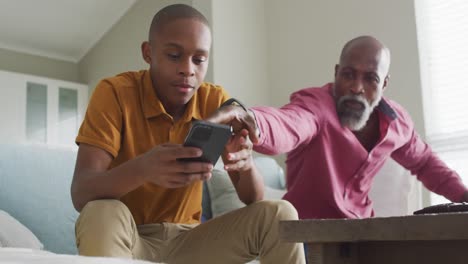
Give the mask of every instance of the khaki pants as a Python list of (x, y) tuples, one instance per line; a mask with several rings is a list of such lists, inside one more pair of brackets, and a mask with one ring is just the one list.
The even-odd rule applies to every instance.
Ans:
[(302, 244), (280, 242), (278, 237), (279, 229), (278, 224), (280, 220), (293, 220), (299, 218), (295, 209), (288, 201), (261, 201), (218, 217), (199, 225), (189, 225), (166, 223), (136, 226), (130, 211), (123, 203), (117, 200), (98, 200), (88, 203), (82, 211), (76, 225), (76, 240), (80, 255), (93, 256), (109, 256), (140, 259), (157, 262), (190, 264), (195, 263), (212, 264), (244, 263), (254, 259), (259, 256), (261, 263), (274, 263), (285, 264), (306, 263)]

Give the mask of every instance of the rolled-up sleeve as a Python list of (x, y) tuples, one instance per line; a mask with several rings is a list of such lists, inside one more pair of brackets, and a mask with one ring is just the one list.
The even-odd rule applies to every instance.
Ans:
[(318, 116), (319, 110), (314, 108), (320, 104), (316, 102), (318, 99), (302, 91), (292, 94), (290, 103), (280, 108), (268, 107), (256, 107), (252, 108), (256, 117), (258, 126), (261, 132), (261, 136), (259, 142), (254, 146), (254, 150), (263, 154), (274, 155), (282, 153), (286, 153), (296, 148), (302, 144), (307, 144), (310, 140), (316, 136), (320, 128), (320, 117)]

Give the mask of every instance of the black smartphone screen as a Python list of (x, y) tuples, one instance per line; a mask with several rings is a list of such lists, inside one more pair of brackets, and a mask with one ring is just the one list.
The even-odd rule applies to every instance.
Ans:
[(201, 157), (195, 158), (184, 158), (179, 160), (186, 161), (194, 161), (209, 162), (215, 165), (223, 151), (225, 146), (229, 139), (232, 134), (232, 130), (230, 126), (226, 125), (212, 123), (204, 121), (195, 121), (184, 142), (184, 146), (196, 147), (201, 149), (203, 153)]

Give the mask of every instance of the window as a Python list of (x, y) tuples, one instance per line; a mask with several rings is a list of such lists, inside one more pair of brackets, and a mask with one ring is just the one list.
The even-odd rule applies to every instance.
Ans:
[(21, 143), (26, 142), (39, 143), (53, 145), (60, 145), (75, 146), (74, 140), (85, 112), (88, 99), (88, 87), (82, 84), (16, 73), (4, 71), (0, 71), (0, 120), (2, 120), (2, 129), (0, 129), (0, 143)]
[(64, 88), (60, 87), (59, 89), (58, 114), (59, 112), (58, 133), (59, 131), (58, 143), (65, 145), (71, 142), (73, 143), (78, 131), (78, 115), (78, 91), (75, 89)]
[[(456, 170), (463, 179), (464, 183), (468, 184), (468, 86), (465, 76), (468, 69), (468, 0), (452, 0), (448, 1), (432, 0), (416, 0), (416, 18), (419, 46), (424, 105), (427, 140), (434, 150), (451, 168)], [(431, 198), (432, 205), (448, 201), (442, 197), (432, 193)]]
[(47, 143), (47, 86), (42, 84), (27, 82), (26, 86), (27, 90), (26, 97), (26, 140), (30, 142), (34, 142)]

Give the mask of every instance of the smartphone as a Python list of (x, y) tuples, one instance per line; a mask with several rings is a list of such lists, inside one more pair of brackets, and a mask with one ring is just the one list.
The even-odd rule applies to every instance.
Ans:
[(219, 158), (223, 151), (225, 146), (232, 134), (232, 127), (227, 125), (219, 124), (203, 121), (194, 121), (190, 130), (187, 136), (183, 145), (185, 146), (196, 147), (201, 149), (203, 153), (201, 157), (193, 158), (183, 158), (178, 160), (185, 161), (191, 161), (210, 162), (214, 166)]

